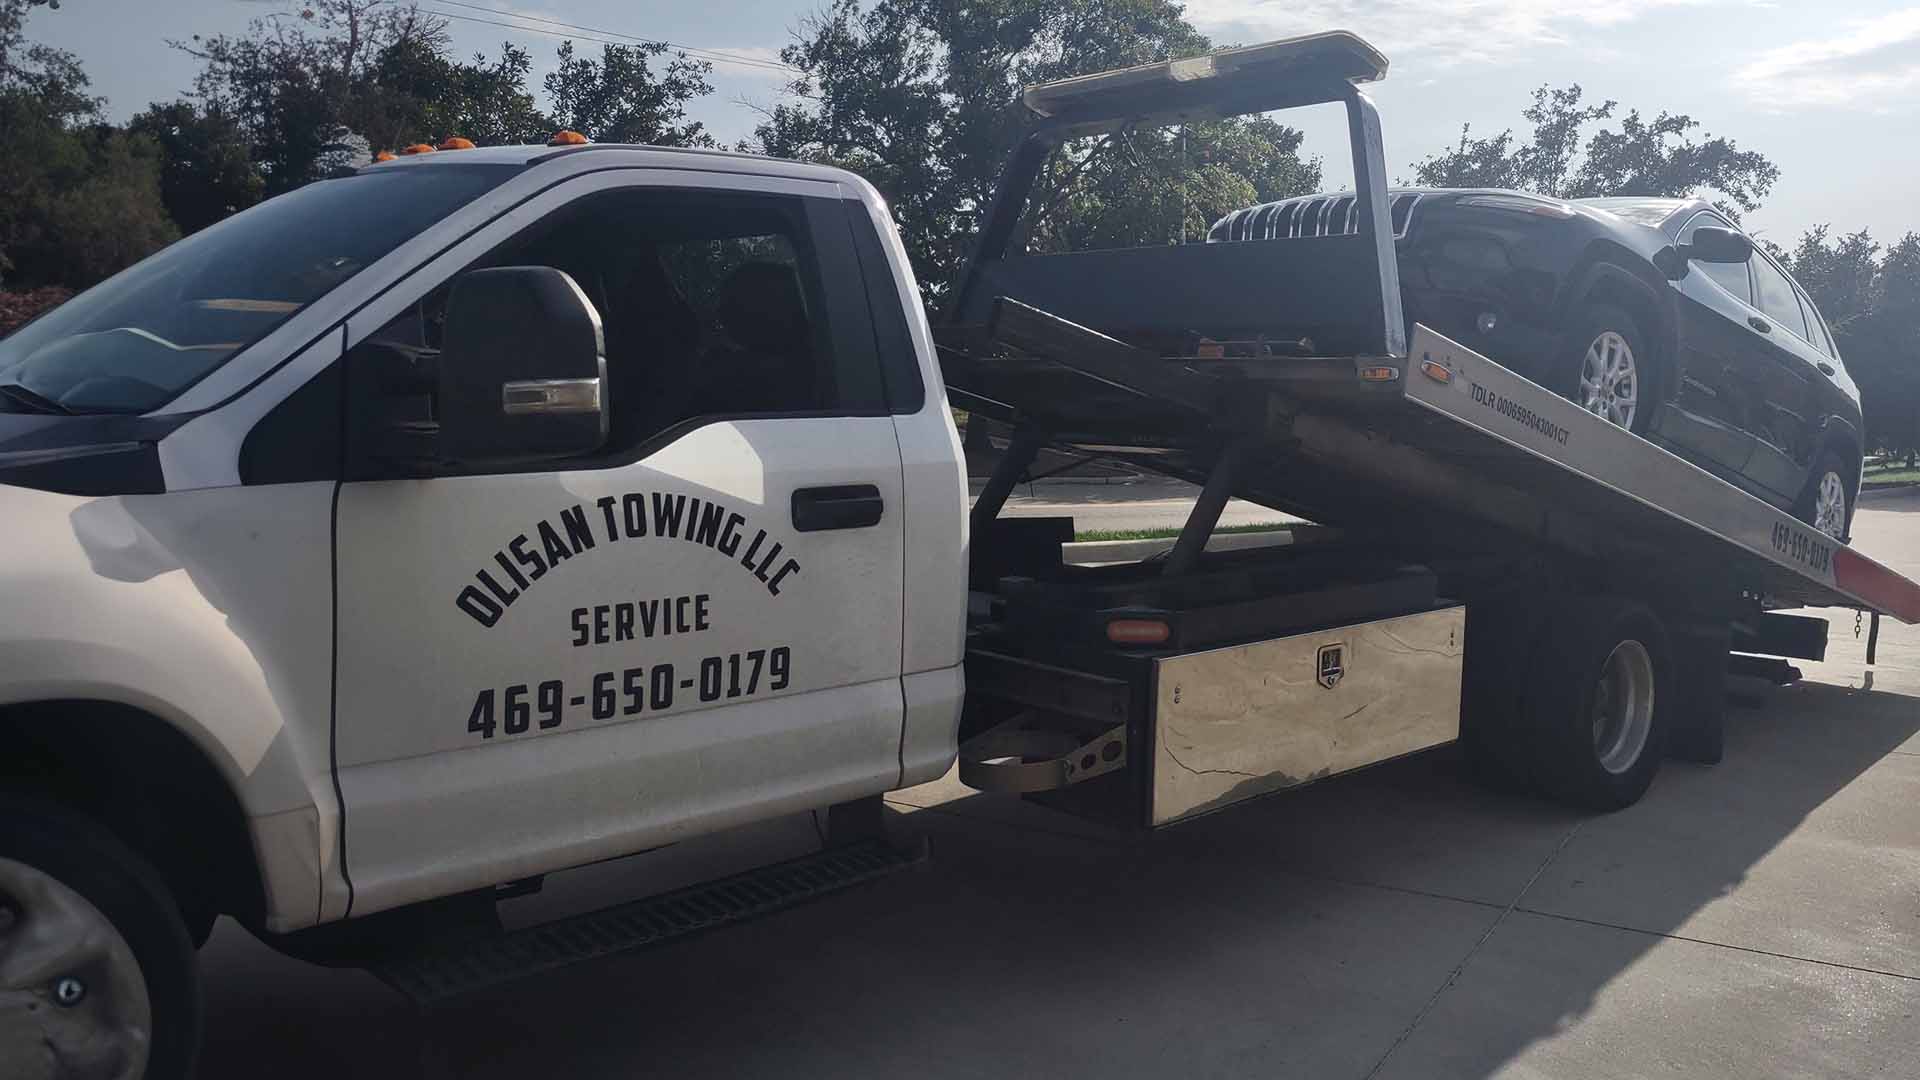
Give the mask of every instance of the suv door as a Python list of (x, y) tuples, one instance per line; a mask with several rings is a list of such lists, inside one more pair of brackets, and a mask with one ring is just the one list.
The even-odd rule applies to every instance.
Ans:
[(1755, 448), (1745, 470), (1753, 481), (1788, 500), (1798, 496), (1805, 482), (1819, 418), (1816, 380), (1826, 379), (1817, 366), (1825, 359), (1811, 343), (1811, 331), (1796, 288), (1785, 272), (1766, 255), (1757, 251), (1751, 261), (1758, 314), (1749, 316), (1750, 344), (1738, 357), (1739, 377), (1747, 384), (1752, 404), (1747, 426), (1755, 438)]
[(350, 434), (394, 404), (364, 388), (405, 383), (405, 369), (436, 346), (437, 302), (459, 269), (501, 263), (554, 265), (572, 275), (604, 320), (612, 436), (600, 452), (579, 459), (403, 479), (352, 447), (337, 510), (336, 752), (355, 914), (632, 852), (735, 823), (887, 790), (900, 777), (903, 550), (902, 467), (838, 184), (662, 169), (592, 173), (546, 192), (431, 264), (406, 295), (386, 298), (349, 323)]
[[(1750, 407), (1748, 386), (1738, 375), (1740, 355), (1751, 348), (1751, 332), (1744, 323), (1751, 312), (1752, 288), (1748, 265), (1692, 261), (1686, 276), (1677, 283), (1683, 352), (1681, 383), (1674, 398), (1675, 408), (1661, 410), (1657, 433), (1665, 440), (1687, 449), (1695, 460), (1728, 476), (1740, 477), (1751, 454), (1754, 440), (1745, 427)], [(1732, 227), (1719, 216), (1703, 210), (1683, 225), (1676, 242), (1689, 243), (1695, 230), (1703, 226)]]

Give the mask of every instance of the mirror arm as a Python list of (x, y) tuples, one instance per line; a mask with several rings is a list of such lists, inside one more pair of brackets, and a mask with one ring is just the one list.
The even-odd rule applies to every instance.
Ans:
[(1669, 245), (1656, 252), (1651, 260), (1657, 269), (1669, 280), (1676, 281), (1682, 280), (1687, 276), (1692, 255), (1691, 245)]

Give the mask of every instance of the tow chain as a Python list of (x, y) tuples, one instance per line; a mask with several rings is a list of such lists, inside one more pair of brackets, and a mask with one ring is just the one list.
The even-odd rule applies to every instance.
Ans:
[(1864, 613), (1857, 608), (1854, 627), (1854, 635), (1857, 640), (1860, 637), (1862, 630), (1863, 617)]

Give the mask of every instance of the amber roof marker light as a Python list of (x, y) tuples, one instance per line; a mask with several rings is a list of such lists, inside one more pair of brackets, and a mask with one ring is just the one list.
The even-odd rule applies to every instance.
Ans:
[(445, 139), (439, 144), (438, 149), (442, 151), (463, 150), (476, 149), (475, 143), (467, 138), (456, 136), (452, 136)]
[(551, 146), (563, 146), (586, 145), (591, 141), (585, 136), (578, 132), (570, 130), (561, 130), (553, 135), (546, 145)]
[(433, 145), (425, 143), (416, 143), (403, 148), (398, 152), (404, 156), (409, 156), (421, 154), (434, 153), (436, 148)]

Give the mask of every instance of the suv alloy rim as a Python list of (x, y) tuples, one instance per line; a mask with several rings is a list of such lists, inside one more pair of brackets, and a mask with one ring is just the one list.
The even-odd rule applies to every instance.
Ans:
[(152, 1036), (152, 1012), (146, 982), (131, 948), (111, 922), (87, 898), (31, 865), (0, 857), (0, 1062), (23, 1067), (25, 1077), (77, 1077), (135, 1080), (145, 1074)]
[(1593, 738), (1597, 759), (1603, 769), (1616, 775), (1628, 771), (1641, 756), (1651, 727), (1654, 690), (1653, 669), (1649, 653), (1641, 642), (1629, 639), (1618, 643), (1603, 665), (1593, 698)]
[(1846, 500), (1844, 482), (1837, 473), (1828, 470), (1822, 478), (1816, 493), (1814, 509), (1814, 527), (1819, 531), (1835, 539), (1840, 539), (1845, 527)]
[(1580, 403), (1588, 411), (1621, 427), (1630, 428), (1636, 416), (1639, 385), (1636, 361), (1630, 344), (1620, 333), (1609, 330), (1597, 335), (1586, 351), (1580, 379)]

